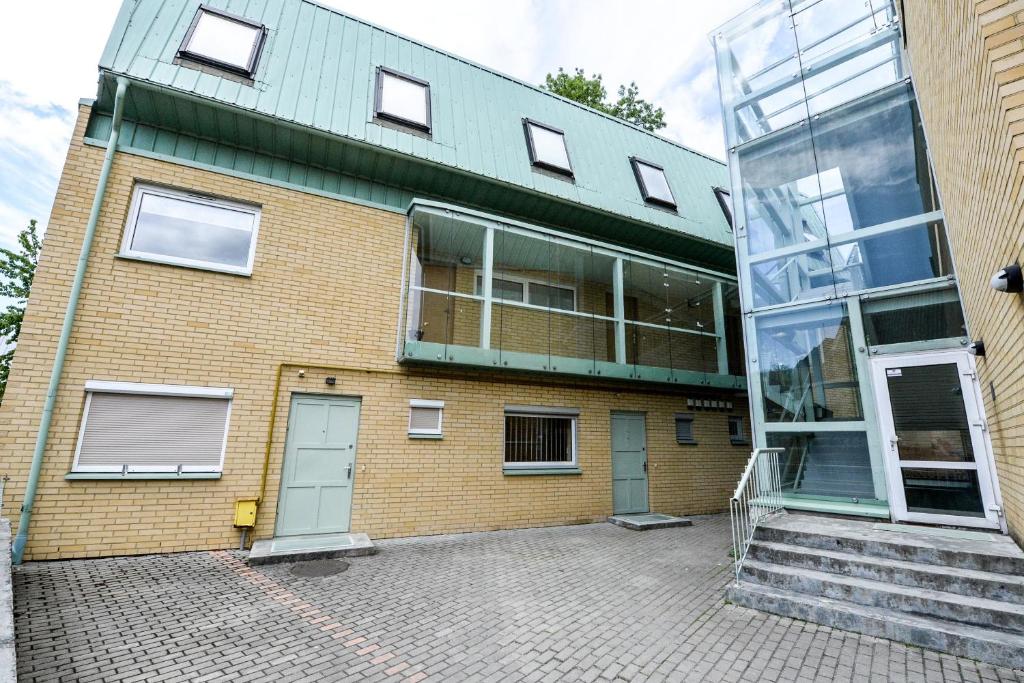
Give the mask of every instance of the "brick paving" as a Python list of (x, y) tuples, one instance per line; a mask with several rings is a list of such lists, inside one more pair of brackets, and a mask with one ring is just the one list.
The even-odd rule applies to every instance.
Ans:
[(351, 559), (348, 571), (327, 577), (300, 578), (286, 564), (249, 569), (241, 552), (208, 552), (107, 559), (30, 563), (15, 570), (15, 608), (19, 680), (116, 681), (236, 680), (313, 681), (378, 680), (403, 681), (816, 681), (1024, 681), (1022, 673), (727, 605), (721, 597), (730, 577), (728, 517), (696, 517), (694, 527), (636, 532), (605, 524), (441, 536), (381, 542), (378, 556)]

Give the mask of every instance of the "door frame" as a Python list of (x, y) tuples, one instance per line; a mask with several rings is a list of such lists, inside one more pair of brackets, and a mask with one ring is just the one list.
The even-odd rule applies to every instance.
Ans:
[[(609, 435), (610, 457), (612, 461), (611, 475), (612, 493), (612, 514), (649, 514), (651, 510), (650, 487), (650, 472), (647, 425), (647, 413), (643, 411), (610, 410)], [(628, 416), (641, 418), (643, 425), (644, 478), (646, 491), (647, 512), (615, 513), (615, 507), (614, 488), (615, 484), (614, 471), (614, 459), (615, 455), (613, 430), (614, 426), (614, 420), (615, 416)]]
[[(357, 396), (308, 392), (291, 392), (289, 399), (289, 408), (279, 474), (278, 491), (278, 498), (275, 506), (274, 537), (280, 536), (279, 525), (282, 518), (281, 506), (284, 501), (283, 491), (285, 483), (284, 473), (286, 460), (288, 453), (288, 438), (292, 431), (294, 415), (293, 407), (295, 400), (303, 398), (351, 400), (357, 404), (357, 415), (353, 445), (352, 473), (350, 488), (351, 493), (349, 503), (349, 530), (345, 532), (321, 532), (325, 534), (351, 532), (351, 513), (354, 503), (356, 480), (358, 472), (357, 466), (359, 435), (363, 402), (361, 396)], [(292, 536), (305, 534), (288, 534)]]
[[(1006, 530), (1006, 525), (995, 467), (994, 457), (978, 380), (974, 356), (961, 349), (885, 355), (871, 358), (870, 363), (889, 499), (891, 515), (894, 521), (939, 525)], [(895, 449), (895, 429), (888, 389), (886, 370), (900, 367), (953, 363), (957, 364), (968, 422), (971, 427), (974, 467), (963, 467), (961, 462), (906, 461), (920, 467), (931, 469), (974, 469), (977, 473), (985, 515), (981, 518), (947, 514), (909, 512), (907, 508), (902, 473), (902, 466)]]

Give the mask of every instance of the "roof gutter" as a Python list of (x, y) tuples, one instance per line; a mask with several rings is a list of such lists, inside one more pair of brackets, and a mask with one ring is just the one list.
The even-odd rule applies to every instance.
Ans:
[(120, 131), (128, 82), (125, 77), (118, 77), (115, 98), (111, 131), (85, 232), (57, 347), (44, 406), (38, 431), (16, 536), (12, 548), (12, 563), (21, 564), (27, 542), (33, 507), (58, 390), (86, 270)]

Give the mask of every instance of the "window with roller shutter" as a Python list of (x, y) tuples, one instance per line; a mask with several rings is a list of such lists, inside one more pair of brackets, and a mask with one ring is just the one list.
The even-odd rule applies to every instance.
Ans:
[(74, 472), (181, 472), (222, 472), (232, 393), (232, 389), (109, 382), (88, 382), (86, 386), (86, 403), (73, 466)]
[(411, 438), (433, 438), (438, 439), (443, 436), (442, 425), (444, 402), (418, 399), (412, 399), (410, 403), (410, 409), (408, 433)]

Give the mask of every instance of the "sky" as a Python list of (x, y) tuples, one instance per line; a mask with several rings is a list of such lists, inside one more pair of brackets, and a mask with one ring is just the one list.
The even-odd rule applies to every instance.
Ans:
[[(665, 109), (668, 127), (659, 133), (721, 160), (724, 154), (714, 62), (707, 33), (745, 9), (754, 0), (717, 0), (711, 3), (692, 0), (649, 0), (640, 5), (620, 0), (433, 0), (320, 0), (327, 5), (531, 83), (542, 83), (547, 72), (581, 67), (590, 73), (601, 73), (611, 96), (619, 84), (636, 80), (642, 96)], [(34, 217), (45, 228), (74, 122), (78, 100), (95, 96), (99, 58), (121, 0), (47, 0), (9, 4), (0, 28), (0, 247), (13, 247), (15, 235)]]

